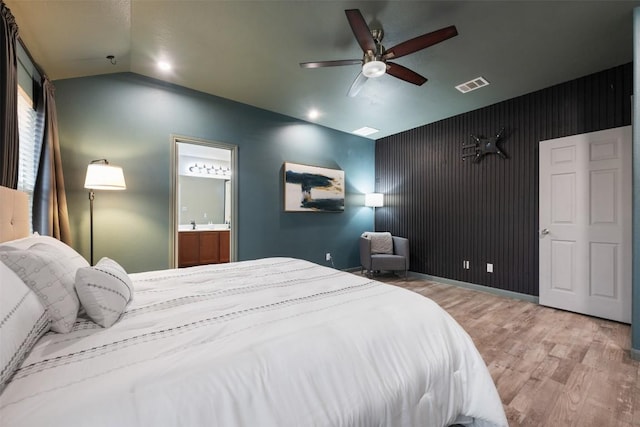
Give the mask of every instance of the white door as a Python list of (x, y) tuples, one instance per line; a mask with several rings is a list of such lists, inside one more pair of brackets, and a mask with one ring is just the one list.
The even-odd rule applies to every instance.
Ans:
[(628, 323), (631, 321), (632, 219), (632, 139), (631, 126), (612, 129), (540, 142), (539, 183), (539, 277), (539, 304)]

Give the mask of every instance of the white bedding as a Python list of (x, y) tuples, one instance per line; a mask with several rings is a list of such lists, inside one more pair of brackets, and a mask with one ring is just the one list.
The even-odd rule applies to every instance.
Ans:
[(409, 291), (307, 262), (288, 258), (270, 258), (253, 261), (133, 274), (134, 298), (123, 318), (107, 330), (81, 318), (69, 334), (47, 334), (39, 341), (0, 397), (0, 425), (5, 426), (278, 426), (446, 426), (458, 421), (479, 426), (507, 426), (502, 404), (487, 369), (468, 335), (447, 313), (430, 300)]

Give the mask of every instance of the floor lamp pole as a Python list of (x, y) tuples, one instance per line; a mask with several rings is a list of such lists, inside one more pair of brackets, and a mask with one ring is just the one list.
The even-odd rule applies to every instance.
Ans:
[(93, 266), (94, 264), (94, 256), (93, 235), (93, 207), (94, 199), (95, 195), (93, 190), (89, 190), (90, 212), (90, 265)]
[(376, 229), (376, 208), (374, 205), (373, 210), (373, 230), (375, 233)]

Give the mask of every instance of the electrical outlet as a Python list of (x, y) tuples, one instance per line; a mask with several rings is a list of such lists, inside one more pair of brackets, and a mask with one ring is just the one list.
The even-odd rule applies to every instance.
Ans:
[(464, 260), (463, 263), (463, 269), (469, 269), (470, 267), (470, 261), (466, 260)]
[(331, 255), (330, 253), (326, 253), (325, 258), (326, 261), (330, 261), (331, 259)]
[(493, 273), (493, 264), (491, 263), (487, 263), (487, 272), (492, 273)]

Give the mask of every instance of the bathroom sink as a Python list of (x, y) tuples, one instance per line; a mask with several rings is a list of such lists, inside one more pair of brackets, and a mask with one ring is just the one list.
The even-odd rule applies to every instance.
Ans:
[[(195, 231), (214, 230), (228, 230), (230, 225), (226, 224), (196, 224)], [(193, 225), (189, 224), (179, 224), (179, 231), (193, 231)]]
[(225, 230), (229, 228), (228, 225), (224, 224), (197, 224), (196, 226), (196, 230)]

